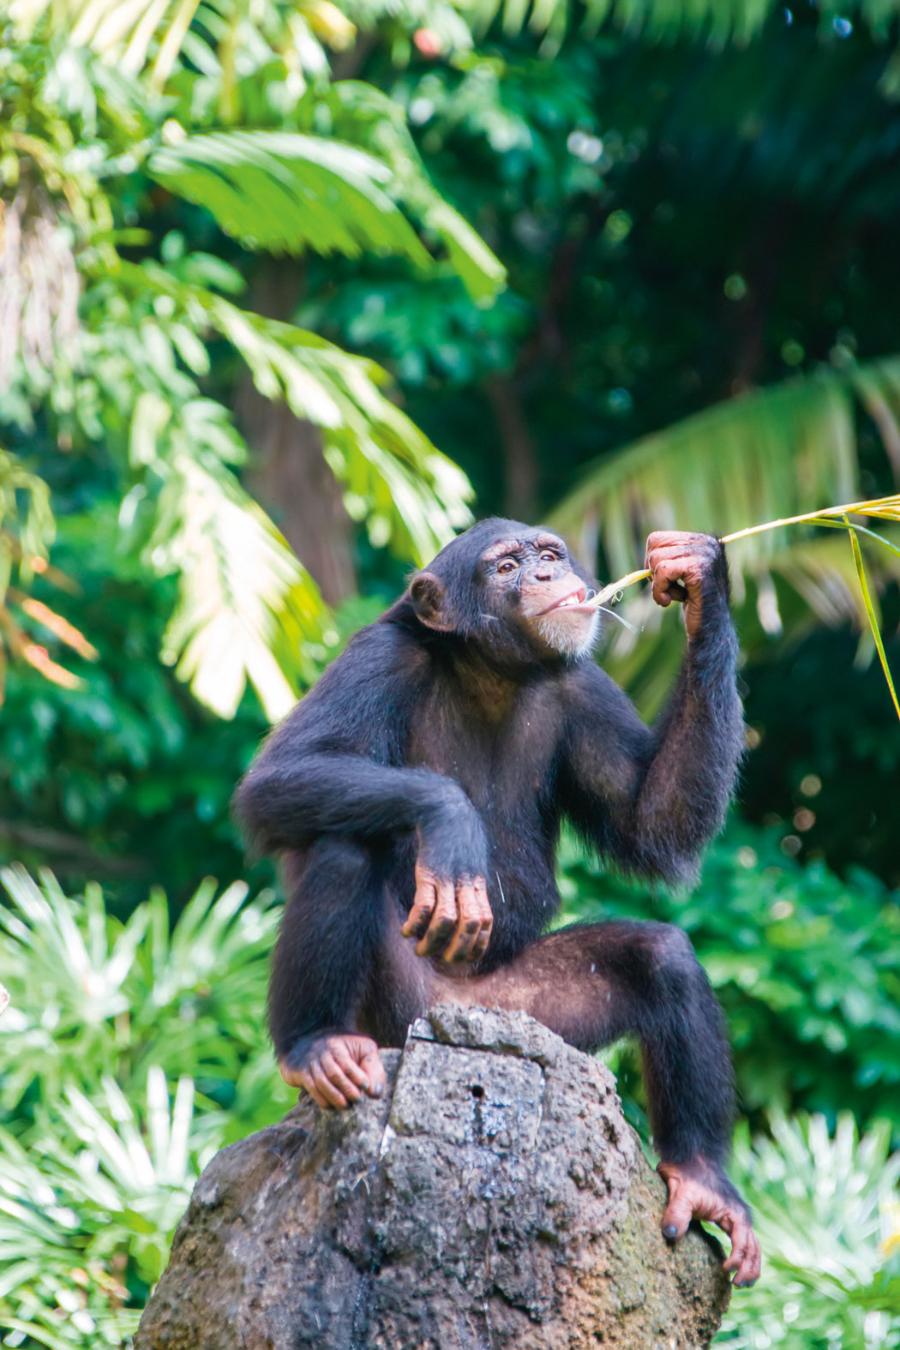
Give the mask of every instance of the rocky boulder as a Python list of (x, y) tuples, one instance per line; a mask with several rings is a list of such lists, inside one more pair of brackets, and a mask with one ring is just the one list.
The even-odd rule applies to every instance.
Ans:
[(136, 1350), (364, 1350), (455, 1350), (620, 1347), (624, 1350), (707, 1346), (718, 1326), (730, 1292), (717, 1243), (698, 1229), (673, 1250), (659, 1232), (665, 1187), (644, 1159), (637, 1137), (624, 1120), (610, 1072), (525, 1015), (441, 1006), (413, 1026), (403, 1051), (385, 1052), (389, 1091), (346, 1112), (321, 1112), (304, 1100), (280, 1122), (220, 1152), (200, 1178), (175, 1238), (170, 1263), (145, 1312), (135, 1342)]

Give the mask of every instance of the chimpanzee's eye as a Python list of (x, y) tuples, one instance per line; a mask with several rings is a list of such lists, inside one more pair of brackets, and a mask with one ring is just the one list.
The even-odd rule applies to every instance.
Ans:
[(551, 562), (559, 560), (559, 554), (552, 550), (546, 549), (540, 555), (540, 560), (543, 561), (552, 561)]
[(507, 574), (517, 570), (518, 566), (517, 561), (511, 558), (506, 558), (499, 563), (497, 570), (500, 573)]

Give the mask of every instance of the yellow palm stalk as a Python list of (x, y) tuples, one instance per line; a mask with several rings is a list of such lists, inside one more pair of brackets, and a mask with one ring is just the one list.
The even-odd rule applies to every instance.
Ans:
[[(722, 537), (721, 542), (727, 546), (748, 537), (786, 526), (808, 524), (838, 528), (845, 528), (848, 532), (864, 605), (875, 645), (897, 716), (900, 718), (900, 704), (888, 663), (867, 579), (858, 537), (859, 533), (865, 534), (900, 556), (900, 549), (876, 532), (849, 519), (850, 514), (900, 523), (900, 493), (885, 497), (833, 506), (811, 512), (778, 519), (745, 528)], [(648, 568), (630, 573), (601, 589), (590, 603), (595, 607), (604, 606), (619, 599), (626, 588), (651, 577)]]

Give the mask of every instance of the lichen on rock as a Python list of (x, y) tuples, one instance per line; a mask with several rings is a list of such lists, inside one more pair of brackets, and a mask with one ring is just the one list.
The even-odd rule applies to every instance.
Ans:
[(345, 1112), (321, 1112), (305, 1099), (279, 1123), (223, 1150), (204, 1171), (176, 1235), (169, 1266), (148, 1305), (135, 1341), (136, 1350), (364, 1350), (468, 1350), (603, 1347), (642, 1350), (706, 1347), (718, 1326), (730, 1292), (717, 1243), (697, 1229), (672, 1249), (659, 1232), (665, 1187), (643, 1158), (637, 1137), (624, 1120), (610, 1072), (524, 1014), (441, 1006), (413, 1026), (403, 1051), (384, 1051), (389, 1090)]

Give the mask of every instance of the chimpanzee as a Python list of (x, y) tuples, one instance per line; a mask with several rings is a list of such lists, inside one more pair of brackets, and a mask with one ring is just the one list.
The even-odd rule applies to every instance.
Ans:
[(268, 1019), (282, 1074), (322, 1108), (341, 1108), (384, 1089), (378, 1046), (399, 1046), (411, 1022), (438, 1001), (524, 1010), (582, 1050), (594, 1050), (632, 1032), (640, 1038), (654, 1138), (668, 1192), (662, 1232), (674, 1241), (695, 1217), (714, 1221), (730, 1235), (733, 1249), (724, 1266), (741, 1286), (758, 1277), (761, 1255), (748, 1210), (724, 1172), (733, 1115), (732, 1073), (721, 1012), (689, 941), (678, 928), (659, 923), (616, 921), (579, 925), (541, 935), (561, 904), (554, 880), (554, 854), (563, 817), (611, 863), (631, 874), (682, 884), (695, 878), (702, 848), (722, 824), (743, 742), (724, 549), (714, 537), (680, 532), (653, 532), (646, 543), (653, 597), (660, 606), (683, 601), (688, 649), (667, 711), (649, 730), (626, 696), (590, 657), (598, 626), (589, 577), (554, 531), (488, 518), (449, 543), (378, 621), (359, 632), (314, 688), (269, 738), (238, 789), (237, 812), (258, 848), (283, 854), (290, 898), (273, 960)]

